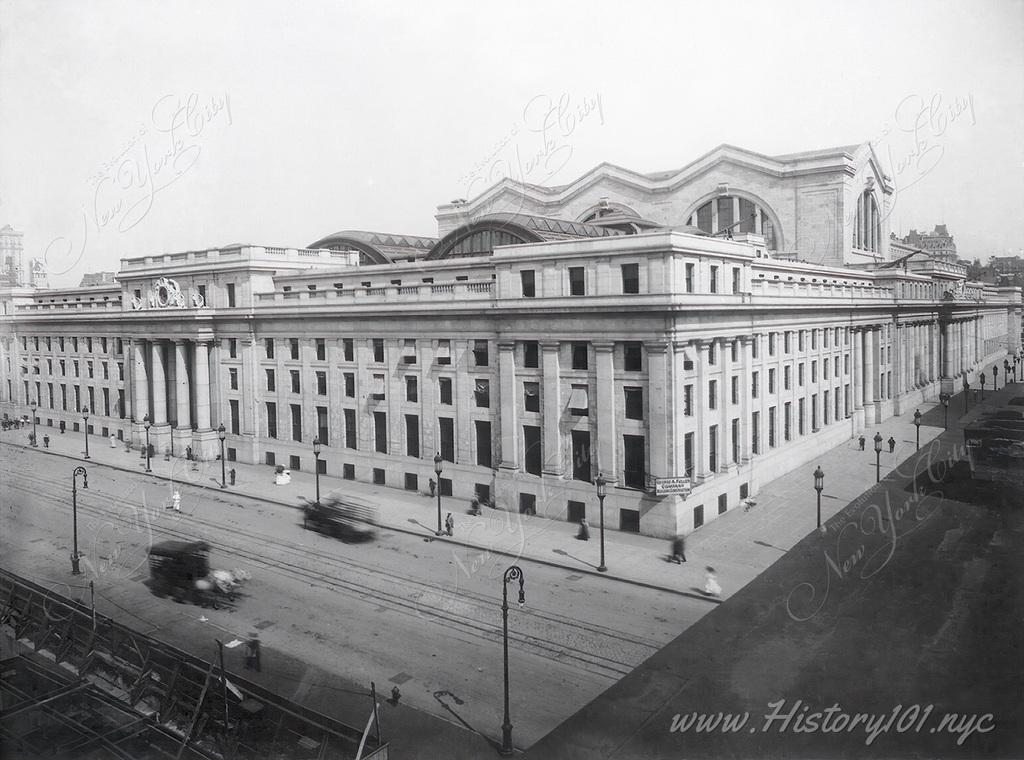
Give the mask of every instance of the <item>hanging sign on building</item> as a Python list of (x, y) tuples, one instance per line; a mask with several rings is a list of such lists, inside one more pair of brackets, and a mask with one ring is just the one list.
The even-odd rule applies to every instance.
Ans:
[(666, 495), (677, 494), (688, 495), (692, 489), (691, 479), (686, 477), (668, 477), (666, 478), (655, 478), (655, 495)]

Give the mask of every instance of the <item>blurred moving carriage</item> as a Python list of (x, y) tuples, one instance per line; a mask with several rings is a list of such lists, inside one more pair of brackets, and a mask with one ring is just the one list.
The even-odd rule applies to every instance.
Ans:
[(359, 541), (373, 539), (377, 533), (379, 521), (378, 509), (371, 503), (345, 494), (331, 493), (319, 502), (304, 500), (303, 511), (303, 527), (340, 538), (344, 541)]
[(250, 579), (251, 575), (243, 569), (211, 569), (209, 565), (209, 545), (202, 541), (189, 542), (172, 540), (153, 545), (149, 551), (150, 587), (159, 596), (171, 595), (176, 602), (187, 602), (217, 609), (223, 604), (234, 602), (240, 586)]

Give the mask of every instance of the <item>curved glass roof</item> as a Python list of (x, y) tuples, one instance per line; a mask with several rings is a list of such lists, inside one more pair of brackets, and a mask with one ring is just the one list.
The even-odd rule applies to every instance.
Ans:
[(553, 240), (612, 237), (626, 234), (618, 230), (605, 228), (595, 225), (552, 218), (512, 213), (496, 213), (484, 216), (451, 232), (435, 244), (426, 258), (431, 260), (460, 257), (490, 255), (497, 246), (542, 242)]
[(386, 264), (398, 260), (425, 257), (438, 241), (434, 238), (406, 235), (350, 230), (346, 230), (327, 236), (309, 245), (309, 249), (356, 250), (360, 252), (362, 262), (368, 264)]

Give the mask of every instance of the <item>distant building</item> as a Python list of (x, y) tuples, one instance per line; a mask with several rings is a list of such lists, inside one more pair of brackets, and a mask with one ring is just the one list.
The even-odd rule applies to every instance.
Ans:
[(936, 259), (954, 263), (958, 261), (955, 243), (952, 236), (948, 234), (947, 225), (936, 225), (933, 231), (920, 233), (912, 229), (908, 235), (901, 239), (897, 238), (897, 241), (915, 249), (923, 250), (933, 255)]
[(1004, 274), (1013, 274), (1024, 273), (1024, 259), (1020, 256), (1011, 256), (999, 257), (993, 256), (990, 261), (990, 266), (997, 272)]
[(88, 273), (84, 274), (79, 286), (80, 288), (109, 286), (116, 283), (116, 277), (114, 272), (97, 272), (95, 273)]
[(6, 285), (14, 287), (25, 286), (29, 283), (24, 266), (23, 241), (23, 233), (16, 231), (9, 225), (5, 225), (0, 231), (0, 280), (4, 280)]

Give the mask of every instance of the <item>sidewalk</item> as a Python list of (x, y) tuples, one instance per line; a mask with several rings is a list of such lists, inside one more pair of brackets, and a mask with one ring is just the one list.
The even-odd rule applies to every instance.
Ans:
[[(701, 593), (704, 565), (714, 565), (726, 599), (762, 572), (816, 527), (816, 501), (812, 473), (819, 464), (825, 474), (821, 505), (822, 524), (875, 484), (875, 456), (872, 439), (876, 429), (886, 442), (891, 435), (898, 441), (892, 454), (885, 443), (879, 459), (882, 478), (915, 456), (915, 430), (912, 411), (865, 430), (866, 449), (861, 453), (855, 438), (823, 453), (818, 459), (772, 481), (753, 496), (756, 505), (747, 510), (737, 507), (687, 536), (687, 564), (668, 564), (669, 541), (605, 529), (605, 552), (608, 571), (599, 575), (616, 581), (678, 593), (718, 604)], [(470, 516), (468, 501), (442, 497), (442, 518), (450, 511), (455, 519), (454, 537), (434, 537), (437, 524), (437, 502), (429, 496), (323, 475), (319, 477), (322, 496), (337, 488), (379, 502), (381, 525), (387, 529), (456, 544), (516, 559), (525, 559), (578, 572), (598, 575), (600, 536), (596, 526), (591, 526), (591, 541), (575, 541), (577, 525), (483, 507), (482, 516)], [(236, 470), (236, 484), (225, 490), (294, 509), (316, 494), (313, 473), (293, 471), (290, 485), (275, 487), (273, 467), (227, 461), (226, 468)], [(181, 483), (183, 489), (202, 488), (220, 492), (221, 462), (196, 462), (158, 457), (151, 459), (152, 476)], [(137, 448), (126, 453), (123, 442), (111, 449), (109, 441), (90, 435), (90, 463), (142, 474), (146, 465)], [(1005, 404), (1022, 386), (1011, 383), (1008, 390), (988, 391), (982, 404), (971, 401), (970, 411), (963, 417), (963, 393), (950, 400), (948, 437), (961, 439), (963, 422), (975, 418), (979, 410)], [(84, 454), (84, 433), (58, 433), (55, 428), (39, 427), (39, 452), (80, 460)], [(943, 434), (943, 407), (935, 402), (918, 406), (923, 416), (920, 430), (921, 456), (928, 452), (927, 444)], [(0, 433), (0, 442), (27, 447), (32, 427)], [(50, 449), (42, 447), (43, 435), (50, 435)], [(912, 474), (912, 464), (901, 469)]]

